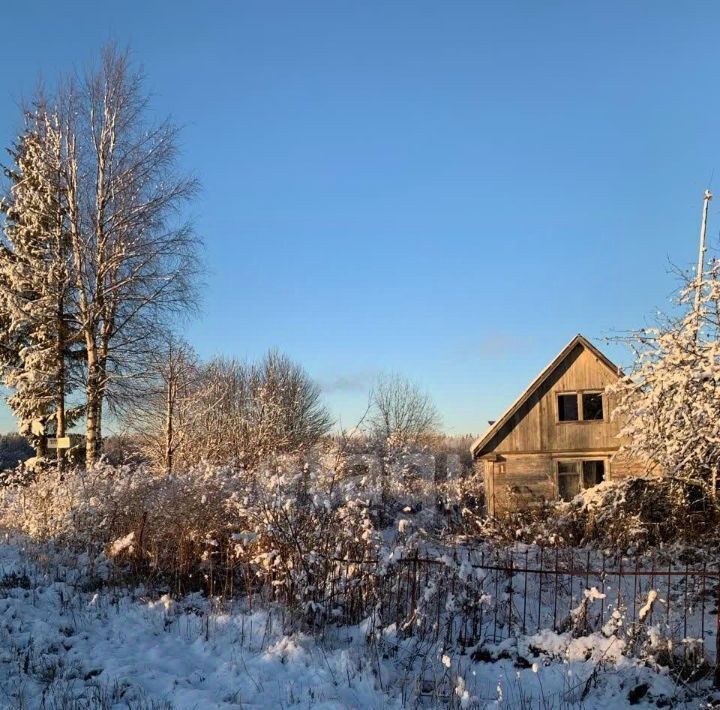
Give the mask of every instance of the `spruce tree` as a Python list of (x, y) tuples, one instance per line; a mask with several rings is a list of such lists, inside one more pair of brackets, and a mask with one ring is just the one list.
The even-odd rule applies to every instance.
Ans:
[[(4, 242), (0, 258), (0, 338), (6, 345), (0, 352), (3, 383), (13, 391), (7, 402), (17, 418), (20, 431), (25, 434), (37, 434), (31, 430), (33, 422), (38, 421), (59, 436), (65, 436), (69, 425), (66, 398), (72, 386), (71, 355), (75, 339), (73, 334), (72, 297), (62, 156), (62, 136), (55, 117), (39, 109), (26, 115), (25, 130), (10, 153), (15, 165), (5, 170), (10, 185), (7, 198), (2, 202)], [(35, 436), (39, 455), (43, 455), (43, 437)]]

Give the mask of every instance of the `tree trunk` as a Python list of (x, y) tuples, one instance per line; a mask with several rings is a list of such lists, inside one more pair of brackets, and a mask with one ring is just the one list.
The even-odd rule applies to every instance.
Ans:
[(104, 392), (101, 388), (96, 399), (95, 426), (95, 461), (97, 462), (100, 458), (103, 452), (102, 435), (102, 428), (103, 406)]
[[(66, 383), (65, 379), (65, 349), (63, 308), (61, 302), (58, 314), (56, 354), (58, 370), (58, 377), (56, 399), (56, 436), (58, 439), (66, 436), (66, 417), (65, 394)], [(65, 460), (65, 450), (59, 446), (56, 450), (57, 456), (57, 462), (60, 469), (64, 468)]]
[(100, 394), (98, 375), (97, 355), (94, 344), (89, 338), (87, 355), (88, 365), (88, 378), (86, 386), (86, 465), (89, 469), (97, 462), (99, 454), (98, 445), (99, 428), (100, 426), (98, 401)]
[(38, 459), (42, 459), (46, 457), (47, 453), (47, 438), (45, 434), (37, 436), (35, 442), (36, 456)]
[(166, 474), (171, 474), (173, 467), (173, 436), (174, 398), (172, 374), (168, 382), (167, 389), (166, 412), (166, 418), (165, 435), (166, 433), (164, 464)]
[(87, 386), (86, 391), (87, 406), (86, 417), (86, 467), (89, 468), (95, 464), (97, 459), (96, 436), (97, 425), (96, 418), (96, 407), (93, 401), (95, 393), (93, 388)]

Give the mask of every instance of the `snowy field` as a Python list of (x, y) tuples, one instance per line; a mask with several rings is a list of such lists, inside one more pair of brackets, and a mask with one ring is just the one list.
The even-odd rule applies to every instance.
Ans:
[(579, 638), (548, 632), (516, 638), (463, 655), (411, 638), (400, 638), (390, 626), (369, 643), (363, 627), (335, 627), (319, 636), (283, 632), (283, 610), (253, 611), (214, 603), (197, 595), (175, 602), (167, 596), (113, 589), (87, 589), (87, 577), (77, 571), (83, 561), (35, 552), (32, 560), (17, 544), (0, 544), (0, 705), (4, 708), (324, 708), (481, 707), (607, 708), (634, 705), (641, 707), (707, 707), (712, 698), (709, 684), (695, 689), (674, 680), (670, 674), (624, 655), (624, 641), (596, 634)]

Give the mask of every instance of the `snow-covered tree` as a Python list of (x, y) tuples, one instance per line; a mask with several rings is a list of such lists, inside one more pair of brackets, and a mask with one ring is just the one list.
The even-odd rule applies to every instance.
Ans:
[(278, 452), (293, 453), (308, 449), (330, 430), (332, 422), (331, 417), (322, 402), (320, 388), (300, 365), (294, 362), (287, 356), (275, 350), (270, 350), (260, 362), (247, 370), (249, 393), (243, 419), (243, 427), (248, 448), (262, 458)]
[[(329, 414), (321, 400), (319, 387), (300, 366), (281, 353), (270, 351), (259, 363), (247, 364), (230, 359), (217, 358), (200, 366), (193, 372), (192, 393), (182, 401), (182, 407), (175, 410), (174, 440), (177, 445), (174, 457), (186, 465), (203, 461), (223, 465), (231, 463), (253, 466), (265, 459), (284, 454), (293, 455), (309, 449), (328, 433), (332, 422)], [(163, 426), (156, 426), (155, 438), (162, 438)]]
[(71, 374), (75, 330), (74, 324), (65, 192), (62, 176), (62, 139), (56, 116), (39, 108), (26, 114), (25, 129), (11, 152), (14, 166), (5, 170), (10, 184), (7, 198), (2, 202), (4, 242), (0, 252), (0, 339), (4, 344), (0, 356), (4, 384), (13, 391), (7, 402), (16, 415), (21, 433), (30, 434), (33, 420), (55, 429), (56, 436), (63, 436), (75, 410), (68, 412), (66, 397), (75, 382)]
[(182, 207), (197, 191), (197, 181), (177, 172), (177, 129), (168, 121), (155, 123), (148, 114), (148, 99), (142, 73), (133, 67), (128, 54), (109, 47), (104, 50), (98, 67), (81, 76), (68, 79), (56, 100), (66, 148), (65, 165), (72, 272), (80, 329), (85, 352), (86, 460), (89, 465), (95, 463), (101, 451), (103, 414), (107, 405), (119, 409), (136, 401), (136, 380), (147, 376), (159, 343), (163, 342), (177, 317), (194, 304), (199, 239), (182, 215)]
[(194, 444), (188, 440), (198, 419), (210, 415), (197, 404), (199, 365), (197, 357), (191, 346), (170, 334), (163, 348), (156, 355), (150, 365), (149, 379), (143, 388), (144, 395), (139, 403), (129, 414), (132, 426), (140, 435), (141, 451), (154, 468), (168, 474), (173, 472), (178, 455)]
[[(633, 370), (613, 389), (620, 400), (614, 414), (624, 422), (622, 434), (629, 437), (630, 442), (625, 448), (626, 453), (648, 463), (666, 474), (705, 481), (715, 493), (720, 462), (720, 262), (715, 261), (703, 276), (699, 284), (693, 279), (681, 293), (679, 300), (680, 316), (666, 319), (656, 328), (642, 330), (633, 334), (629, 340), (636, 356)], [(700, 292), (697, 302), (696, 297), (698, 287)]]

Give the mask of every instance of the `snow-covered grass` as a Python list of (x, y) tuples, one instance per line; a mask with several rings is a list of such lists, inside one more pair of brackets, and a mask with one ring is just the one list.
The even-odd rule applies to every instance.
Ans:
[(15, 546), (3, 545), (0, 551), (0, 707), (52, 707), (212, 708), (217, 707), (382, 707), (391, 699), (375, 684), (370, 663), (360, 655), (357, 628), (345, 631), (326, 647), (302, 633), (284, 635), (279, 610), (250, 611), (239, 605), (216, 604), (197, 594), (175, 602), (167, 595), (153, 597), (118, 589), (82, 591), (82, 578), (69, 569), (53, 565), (43, 572)]
[(394, 624), (379, 628), (369, 620), (356, 626), (325, 625), (314, 634), (292, 631), (288, 610), (278, 606), (251, 607), (247, 599), (223, 601), (195, 594), (177, 600), (159, 592), (110, 586), (91, 588), (85, 558), (52, 551), (52, 547), (8, 540), (0, 546), (0, 707), (15, 708), (239, 708), (243, 707), (382, 708), (420, 707), (595, 708), (623, 707), (633, 700), (646, 707), (682, 703), (695, 708), (710, 700), (710, 685), (684, 686), (666, 670), (627, 655), (628, 649), (623, 639), (597, 632), (578, 637), (548, 631), (507, 639), (498, 644), (482, 643), (461, 653), (457, 648), (402, 632)]

